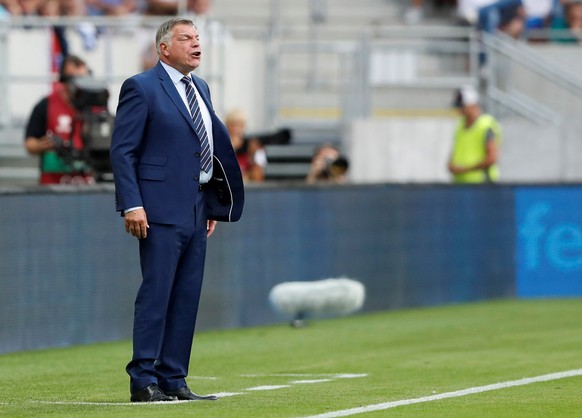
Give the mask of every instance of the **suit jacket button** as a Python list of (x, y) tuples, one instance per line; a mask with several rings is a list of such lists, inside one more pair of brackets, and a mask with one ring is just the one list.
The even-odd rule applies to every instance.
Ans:
[(193, 179), (197, 181), (199, 180), (199, 176), (194, 176)]
[(200, 153), (198, 152), (197, 151), (194, 155), (197, 157), (200, 157)]

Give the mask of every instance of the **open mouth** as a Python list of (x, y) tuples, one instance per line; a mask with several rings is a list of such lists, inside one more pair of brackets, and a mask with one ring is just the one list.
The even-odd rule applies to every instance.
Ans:
[(197, 51), (198, 52), (194, 52), (192, 55), (197, 58), (200, 58), (201, 56), (201, 52)]

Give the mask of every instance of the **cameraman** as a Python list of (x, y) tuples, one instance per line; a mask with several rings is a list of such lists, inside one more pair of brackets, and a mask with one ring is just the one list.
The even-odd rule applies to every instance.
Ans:
[(25, 136), (25, 147), (29, 154), (40, 155), (40, 184), (94, 184), (94, 178), (84, 167), (76, 165), (74, 156), (84, 147), (82, 136), (82, 122), (77, 116), (77, 112), (71, 101), (72, 89), (71, 81), (76, 77), (87, 76), (91, 73), (86, 63), (77, 56), (69, 55), (64, 58), (60, 69), (59, 82), (55, 84), (53, 91), (50, 95), (42, 99), (34, 108), (27, 124)]

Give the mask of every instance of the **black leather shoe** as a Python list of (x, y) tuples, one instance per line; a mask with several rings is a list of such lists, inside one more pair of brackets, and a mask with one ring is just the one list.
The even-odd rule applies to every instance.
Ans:
[(156, 384), (152, 384), (141, 390), (131, 394), (130, 398), (131, 402), (155, 402), (174, 401), (178, 399), (176, 397), (165, 395), (161, 390)]
[(185, 386), (176, 390), (170, 391), (166, 391), (164, 392), (166, 395), (175, 397), (179, 400), (189, 400), (193, 401), (196, 400), (216, 400), (220, 399), (217, 396), (213, 395), (202, 396), (194, 393), (186, 386)]

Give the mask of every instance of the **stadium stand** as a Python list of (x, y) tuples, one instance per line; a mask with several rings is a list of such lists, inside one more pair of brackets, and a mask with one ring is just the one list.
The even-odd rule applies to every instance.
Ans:
[[(414, 132), (429, 132), (432, 125), (424, 123), (427, 117), (445, 119), (453, 116), (449, 108), (452, 90), (463, 84), (481, 85), (487, 107), (501, 117), (506, 117), (510, 132), (536, 132), (535, 125), (548, 122), (549, 142), (557, 144), (569, 143), (571, 135), (563, 131), (563, 121), (570, 121), (581, 105), (582, 89), (578, 74), (582, 73), (582, 57), (571, 53), (578, 45), (530, 44), (495, 36), (481, 43), (474, 29), (454, 26), (450, 9), (428, 8), (422, 21), (414, 26), (403, 25), (403, 14), (410, 3), (405, 0), (360, 0), (356, 9), (350, 0), (307, 1), (255, 0), (215, 0), (209, 17), (233, 34), (229, 47), (220, 42), (213, 44), (202, 74), (211, 83), (219, 113), (231, 107), (249, 106), (250, 132), (265, 132), (287, 127), (291, 133), (290, 144), (267, 144), (267, 180), (300, 180), (305, 177), (310, 155), (318, 144), (331, 143), (345, 148), (352, 121), (366, 119), (389, 119), (399, 126), (411, 121), (424, 129), (402, 129), (394, 140), (403, 141)], [(46, 23), (32, 20), (0, 21), (0, 53), (8, 58), (0, 67), (0, 184), (35, 184), (37, 161), (26, 155), (21, 145), (23, 125), (33, 103), (49, 86), (48, 72), (41, 67), (23, 70), (24, 56), (17, 46), (22, 43), (35, 49), (39, 63), (50, 60), (43, 47), (47, 42), (41, 33)], [(111, 109), (115, 106), (119, 85), (124, 78), (139, 71), (138, 28), (147, 20), (135, 15), (131, 20), (76, 18), (62, 21), (71, 27), (71, 47), (91, 62), (97, 76), (109, 84), (111, 92)], [(87, 52), (75, 27), (87, 19), (103, 29), (96, 48)], [(493, 59), (485, 72), (479, 66), (478, 53), (486, 49)], [(508, 150), (524, 148), (510, 138)], [(506, 165), (517, 167), (514, 160)]]

